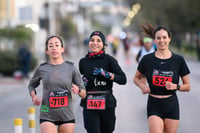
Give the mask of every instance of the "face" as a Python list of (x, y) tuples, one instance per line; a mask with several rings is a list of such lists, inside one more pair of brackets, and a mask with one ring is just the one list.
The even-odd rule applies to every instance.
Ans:
[(147, 50), (150, 50), (152, 46), (152, 43), (150, 42), (146, 42), (145, 41), (144, 46)]
[(171, 39), (168, 34), (168, 32), (162, 29), (158, 31), (155, 33), (155, 42), (157, 45), (157, 49), (160, 50), (164, 50), (168, 49), (170, 41), (171, 41)]
[(103, 43), (100, 37), (98, 36), (92, 36), (92, 37), (89, 42), (89, 48), (91, 51), (91, 52), (95, 53), (101, 51), (103, 48)]
[(49, 58), (56, 59), (62, 58), (62, 53), (64, 52), (64, 48), (63, 48), (59, 39), (55, 37), (52, 38), (48, 41), (46, 53), (51, 57)]

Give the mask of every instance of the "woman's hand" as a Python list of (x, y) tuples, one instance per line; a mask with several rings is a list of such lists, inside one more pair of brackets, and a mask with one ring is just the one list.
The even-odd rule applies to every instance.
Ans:
[(34, 96), (32, 96), (32, 101), (34, 105), (39, 106), (42, 102), (42, 98), (40, 98), (36, 95)]
[(74, 94), (78, 94), (79, 92), (79, 87), (77, 85), (73, 84), (72, 85), (72, 89), (71, 89)]
[(140, 88), (143, 94), (145, 94), (150, 93), (150, 89), (147, 85), (143, 84), (141, 86), (140, 84)]
[(34, 105), (39, 106), (42, 102), (42, 98), (40, 98), (37, 96), (35, 91), (32, 91), (30, 95), (31, 95), (32, 101)]
[(177, 88), (177, 84), (171, 83), (173, 82), (166, 81), (165, 86), (167, 90), (176, 90)]
[(102, 68), (95, 68), (93, 72), (93, 75), (100, 75), (106, 78), (106, 79), (110, 79), (112, 74), (111, 73), (106, 71)]
[(72, 89), (71, 89), (74, 94), (78, 94), (81, 98), (85, 98), (86, 96), (86, 91), (83, 89), (78, 89), (80, 88), (76, 85), (72, 84)]
[(142, 73), (141, 73), (137, 70), (135, 75), (133, 81), (141, 90), (143, 94), (145, 94), (150, 93), (150, 89), (146, 84), (146, 77), (145, 79)]

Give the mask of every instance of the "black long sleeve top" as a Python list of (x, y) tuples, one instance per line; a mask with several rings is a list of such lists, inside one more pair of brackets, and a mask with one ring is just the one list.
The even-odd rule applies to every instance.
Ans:
[[(125, 73), (123, 72), (116, 59), (111, 56), (107, 54), (103, 53), (92, 57), (89, 57), (88, 53), (85, 57), (80, 60), (79, 65), (79, 70), (82, 75), (87, 78), (88, 81), (86, 86), (86, 90), (87, 92), (92, 91), (105, 91), (109, 92), (109, 96), (108, 94), (106, 102), (106, 107), (116, 107), (116, 100), (114, 96), (113, 95), (113, 89), (112, 91), (113, 86), (113, 82), (115, 82), (121, 85), (127, 84), (126, 83), (127, 81)], [(93, 75), (93, 72), (95, 68), (103, 68), (105, 71), (110, 72), (114, 74), (114, 80), (107, 79), (104, 77), (100, 75)], [(86, 105), (86, 99), (82, 99), (81, 104), (81, 106), (85, 107)]]

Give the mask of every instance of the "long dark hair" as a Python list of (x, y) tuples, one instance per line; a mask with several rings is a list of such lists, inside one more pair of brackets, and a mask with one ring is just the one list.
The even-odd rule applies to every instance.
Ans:
[(167, 32), (169, 37), (171, 38), (171, 30), (170, 32), (169, 28), (166, 28), (168, 27), (161, 25), (159, 25), (155, 27), (154, 28), (151, 24), (148, 23), (140, 25), (143, 31), (144, 35), (149, 37), (153, 39), (155, 39), (155, 36), (156, 32), (162, 29), (166, 31)]

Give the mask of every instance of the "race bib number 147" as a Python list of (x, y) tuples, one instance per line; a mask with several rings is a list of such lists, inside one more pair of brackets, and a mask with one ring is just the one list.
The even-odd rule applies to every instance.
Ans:
[(87, 100), (87, 109), (90, 109), (103, 110), (105, 109), (105, 105), (106, 101), (105, 103), (105, 98), (102, 94), (102, 96), (94, 96), (90, 95)]

